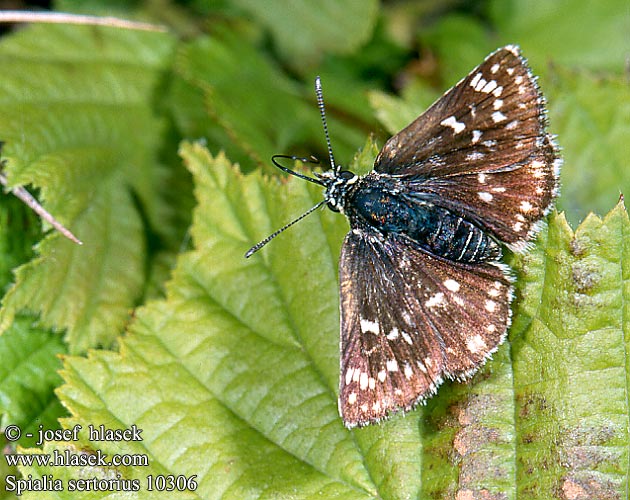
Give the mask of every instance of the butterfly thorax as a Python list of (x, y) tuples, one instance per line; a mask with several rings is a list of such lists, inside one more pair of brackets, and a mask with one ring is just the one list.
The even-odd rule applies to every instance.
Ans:
[(371, 228), (382, 234), (394, 233), (403, 234), (418, 243), (420, 247), (434, 255), (455, 261), (473, 263), (495, 260), (502, 256), (499, 244), (484, 231), (473, 223), (436, 204), (429, 195), (424, 196), (417, 190), (412, 192), (401, 182), (394, 182), (390, 176), (384, 180), (382, 175), (373, 173), (363, 177), (353, 178), (352, 183), (339, 186), (336, 190), (344, 195), (336, 200), (340, 211), (347, 216), (353, 229)]

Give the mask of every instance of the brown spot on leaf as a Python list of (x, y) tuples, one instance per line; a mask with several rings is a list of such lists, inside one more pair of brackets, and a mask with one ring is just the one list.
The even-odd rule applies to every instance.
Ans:
[(568, 500), (620, 500), (621, 497), (613, 483), (593, 474), (588, 477), (581, 478), (571, 477), (566, 477), (562, 484), (562, 498)]
[(574, 237), (570, 242), (569, 247), (571, 254), (575, 257), (581, 257), (585, 255), (587, 251), (588, 246), (590, 242), (588, 239), (578, 237)]
[(470, 425), (464, 427), (456, 433), (453, 444), (455, 451), (462, 457), (479, 450), (482, 447), (489, 442), (495, 442), (499, 441), (499, 432), (495, 429), (479, 425)]
[(457, 492), (456, 496), (456, 500), (506, 500), (508, 496), (504, 493), (493, 493), (486, 489), (477, 490), (467, 489), (462, 489)]
[(484, 415), (494, 412), (502, 403), (496, 396), (490, 395), (471, 394), (469, 397), (462, 401), (459, 401), (449, 407), (449, 413), (455, 417), (460, 426), (464, 426), (479, 422), (483, 419)]
[(536, 393), (525, 393), (517, 398), (517, 402), (521, 404), (519, 411), (519, 416), (522, 418), (528, 418), (531, 413), (538, 414), (545, 413), (550, 409), (544, 396)]
[(601, 276), (597, 271), (586, 264), (582, 262), (577, 262), (572, 267), (572, 279), (575, 290), (579, 293), (588, 293), (593, 287), (599, 283)]

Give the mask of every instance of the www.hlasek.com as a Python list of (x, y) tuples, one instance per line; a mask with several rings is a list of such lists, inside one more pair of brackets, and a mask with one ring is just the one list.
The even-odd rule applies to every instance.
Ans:
[[(77, 424), (71, 429), (58, 429), (52, 430), (39, 427), (36, 446), (40, 446), (49, 441), (64, 442), (65, 450), (54, 449), (51, 453), (35, 453), (5, 454), (5, 459), (8, 466), (63, 467), (94, 467), (94, 477), (85, 477), (85, 470), (81, 469), (81, 478), (55, 478), (53, 474), (46, 474), (36, 478), (31, 474), (24, 478), (16, 475), (6, 475), (5, 480), (5, 490), (19, 496), (26, 491), (64, 491), (77, 492), (100, 491), (140, 491), (143, 485), (140, 479), (123, 478), (121, 474), (115, 467), (149, 467), (149, 457), (144, 454), (115, 454), (110, 457), (100, 450), (88, 451), (76, 448), (71, 442), (79, 440), (79, 436), (82, 426)], [(197, 487), (197, 475), (149, 475), (144, 478), (146, 491), (195, 491)], [(97, 427), (88, 425), (88, 441), (142, 441), (142, 430), (133, 425), (127, 429), (108, 429), (101, 425)], [(8, 441), (17, 441), (22, 435), (21, 429), (13, 424), (5, 427), (5, 436)], [(33, 438), (33, 433), (25, 433), (26, 437)]]

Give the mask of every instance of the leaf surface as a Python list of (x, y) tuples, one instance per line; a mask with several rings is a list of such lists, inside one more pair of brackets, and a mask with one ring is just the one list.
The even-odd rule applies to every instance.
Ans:
[[(86, 243), (81, 248), (52, 232), (37, 247), (37, 257), (17, 270), (15, 284), (4, 297), (0, 323), (5, 330), (19, 311), (27, 310), (40, 315), (42, 326), (67, 330), (66, 337), (73, 353), (95, 345), (110, 345), (127, 320), (130, 308), (141, 295), (145, 277), (146, 245), (142, 217), (146, 216), (156, 227), (163, 227), (167, 212), (159, 197), (163, 173), (156, 165), (156, 152), (162, 126), (151, 106), (152, 95), (172, 49), (172, 39), (165, 34), (143, 33), (92, 27), (40, 26), (28, 28), (3, 39), (0, 45), (0, 63), (4, 70), (0, 83), (0, 137), (5, 143), (6, 171), (11, 185), (30, 184), (40, 189), (40, 198), (47, 209)], [(137, 201), (145, 212), (140, 213)]]

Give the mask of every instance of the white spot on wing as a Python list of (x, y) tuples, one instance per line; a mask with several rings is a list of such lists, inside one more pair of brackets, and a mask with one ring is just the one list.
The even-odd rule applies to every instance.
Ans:
[(486, 86), (487, 82), (485, 79), (481, 78), (478, 82), (474, 89), (476, 90), (474, 91), (482, 91), (482, 89)]
[(538, 160), (534, 160), (530, 165), (530, 166), (533, 170), (533, 177), (538, 179), (543, 178), (547, 175), (546, 174), (544, 170), (545, 164), (542, 162)]
[(484, 153), (482, 153), (478, 151), (474, 151), (472, 152), (467, 154), (466, 156), (466, 160), (470, 161), (474, 161), (482, 159), (485, 156)]
[(407, 379), (410, 379), (413, 375), (413, 371), (410, 365), (408, 364), (406, 364), (404, 368), (404, 374)]
[(486, 182), (486, 175), (483, 173), (479, 173), (477, 177), (478, 181), (478, 182), (482, 184)]
[(368, 385), (368, 375), (366, 372), (362, 372), (360, 376), (360, 389), (363, 390), (367, 389)]
[(530, 165), (532, 168), (537, 169), (544, 167), (545, 164), (539, 160), (534, 160)]
[(357, 399), (357, 394), (354, 392), (353, 392), (349, 394), (348, 399), (348, 403), (352, 405), (356, 403)]
[(469, 351), (474, 354), (487, 350), (487, 345), (483, 338), (479, 335), (475, 335), (470, 337), (466, 341), (466, 345)]
[(485, 93), (489, 93), (497, 88), (497, 84), (495, 80), (490, 80), (481, 90), (481, 92)]
[(444, 126), (451, 127), (453, 130), (455, 135), (463, 131), (466, 127), (464, 123), (460, 122), (458, 122), (456, 118), (454, 116), (450, 116), (442, 121), (440, 124)]
[(377, 377), (381, 383), (385, 381), (387, 376), (387, 372), (384, 370), (382, 370), (378, 372)]
[(425, 303), (425, 307), (432, 308), (439, 305), (443, 303), (444, 295), (443, 293), (439, 292), (430, 297)]
[(526, 213), (532, 210), (533, 208), (532, 204), (530, 202), (526, 201), (522, 201), (520, 205), (520, 209), (524, 212)]
[(482, 77), (482, 75), (479, 71), (471, 81), (470, 84), (471, 87), (475, 88)]
[(496, 99), (493, 103), (493, 109), (496, 110), (500, 109), (503, 106), (504, 102), (502, 99)]
[(491, 202), (493, 198), (493, 195), (487, 192), (478, 192), (478, 195), (481, 200), (487, 202)]
[(491, 300), (486, 300), (485, 304), (485, 308), (488, 312), (492, 313), (495, 312), (497, 303)]
[(495, 111), (492, 115), (492, 120), (496, 123), (498, 123), (507, 119), (507, 118), (503, 113), (499, 111)]
[(452, 279), (448, 279), (443, 282), (443, 283), (445, 287), (449, 290), (453, 292), (456, 292), (460, 290), (460, 283)]
[(409, 334), (403, 331), (402, 334), (403, 339), (410, 345), (414, 344), (413, 343), (413, 341)]
[(482, 135), (482, 132), (478, 130), (473, 130), (472, 143), (474, 144), (478, 142)]
[(363, 318), (360, 318), (360, 322), (361, 330), (364, 334), (369, 332), (373, 333), (377, 335), (380, 333), (379, 323), (375, 321), (371, 321)]
[(346, 373), (345, 380), (345, 384), (348, 385), (352, 380), (353, 373), (355, 368), (349, 367)]
[(499, 69), (500, 65), (497, 63), (495, 63), (491, 68), (491, 73), (496, 74)]
[(399, 330), (395, 327), (394, 327), (386, 337), (389, 340), (394, 340), (398, 338), (399, 334)]
[(386, 362), (386, 367), (388, 371), (393, 372), (398, 371), (398, 364), (396, 360), (397, 359), (391, 359)]

